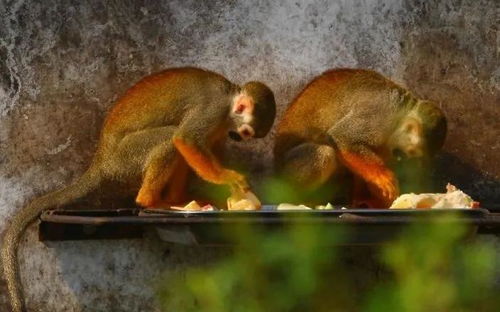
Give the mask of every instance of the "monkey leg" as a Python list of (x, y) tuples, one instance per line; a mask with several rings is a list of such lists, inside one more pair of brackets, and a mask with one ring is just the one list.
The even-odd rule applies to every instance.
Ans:
[(113, 152), (110, 153), (111, 157), (109, 168), (113, 168), (111, 174), (117, 175), (121, 175), (125, 178), (135, 180), (140, 188), (135, 201), (142, 206), (151, 207), (159, 204), (161, 200), (161, 194), (165, 186), (173, 172), (180, 157), (172, 142), (173, 134), (176, 128), (172, 126), (162, 127), (150, 128), (127, 134), (120, 142)]
[(143, 207), (157, 207), (163, 203), (161, 196), (162, 192), (172, 176), (176, 168), (180, 162), (180, 156), (171, 142), (167, 141), (157, 146), (151, 150), (145, 163), (142, 184), (140, 189), (136, 198), (136, 202)]
[(399, 195), (398, 182), (392, 170), (387, 167), (380, 154), (373, 150), (372, 147), (383, 145), (383, 138), (373, 129), (377, 129), (376, 124), (372, 124), (378, 120), (369, 117), (371, 115), (359, 114), (352, 117), (348, 114), (342, 120), (338, 122), (327, 132), (330, 137), (332, 142), (336, 144), (339, 155), (339, 159), (348, 169), (368, 183), (368, 188), (371, 194), (382, 203), (378, 208), (390, 206), (393, 200)]
[(285, 153), (282, 168), (282, 174), (293, 183), (299, 186), (309, 189), (313, 189), (321, 185), (331, 177), (337, 168), (336, 154), (334, 148), (328, 145), (323, 145), (312, 143), (303, 143), (291, 149)]
[(339, 154), (344, 164), (356, 174), (364, 179), (369, 184), (368, 187), (370, 191), (380, 201), (376, 203), (382, 203), (383, 207), (388, 207), (399, 194), (397, 179), (391, 170), (386, 166), (381, 158), (367, 147), (356, 146), (358, 147), (348, 149), (339, 147)]
[(186, 199), (186, 186), (190, 169), (186, 162), (180, 156), (172, 174), (169, 180), (169, 184), (166, 195), (163, 200), (164, 203), (170, 205), (177, 205), (185, 203)]
[(171, 142), (176, 127), (170, 126), (144, 129), (128, 134), (122, 138), (118, 144), (109, 148), (104, 158), (106, 162), (103, 167), (107, 170), (109, 175), (122, 177), (122, 180), (135, 180), (139, 186), (141, 185), (146, 163), (151, 156), (151, 151), (161, 144), (169, 144), (166, 142)]
[(385, 205), (383, 201), (378, 198), (373, 196), (372, 194), (376, 194), (376, 190), (372, 187), (366, 183), (364, 179), (358, 176), (353, 176), (353, 186), (351, 194), (351, 207), (356, 208), (379, 208)]

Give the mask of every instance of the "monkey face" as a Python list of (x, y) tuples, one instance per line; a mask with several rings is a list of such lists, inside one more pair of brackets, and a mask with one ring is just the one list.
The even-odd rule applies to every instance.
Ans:
[(255, 131), (252, 125), (252, 122), (254, 119), (253, 113), (254, 109), (254, 103), (252, 98), (244, 93), (241, 93), (234, 98), (233, 103), (231, 110), (231, 114), (232, 126), (228, 133), (229, 137), (234, 140), (237, 141), (247, 140), (253, 138), (255, 135)]
[(447, 123), (446, 118), (443, 112), (438, 108), (436, 104), (430, 101), (419, 101), (417, 108), (417, 113), (421, 121), (422, 126), (423, 130), (423, 136), (426, 142), (425, 145), (428, 150), (428, 153), (433, 155), (442, 148), (446, 137), (447, 129)]
[(251, 120), (248, 121), (248, 125), (252, 127), (254, 131), (253, 137), (257, 138), (261, 138), (265, 137), (273, 125), (276, 113), (276, 107), (274, 95), (271, 89), (261, 82), (253, 81), (245, 84), (243, 88), (243, 93), (247, 95), (251, 100), (252, 105), (251, 116)]
[(239, 127), (236, 131), (231, 129), (228, 133), (229, 136), (232, 140), (237, 141), (247, 140), (254, 137), (254, 133), (255, 133), (252, 127), (248, 125), (244, 124), (243, 125)]
[(424, 156), (425, 144), (424, 145), (425, 140), (423, 134), (421, 123), (416, 118), (407, 117), (396, 130), (390, 138), (389, 143), (393, 158), (399, 161), (404, 160), (402, 159), (416, 158)]

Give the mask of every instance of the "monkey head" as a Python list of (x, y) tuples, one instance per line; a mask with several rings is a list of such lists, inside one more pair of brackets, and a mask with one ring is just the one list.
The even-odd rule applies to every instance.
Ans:
[(416, 109), (417, 113), (420, 117), (423, 127), (423, 136), (425, 140), (426, 144), (427, 152), (431, 155), (433, 155), (441, 149), (444, 144), (447, 132), (447, 121), (445, 116), (441, 109), (440, 109), (433, 103), (429, 101), (420, 101), (417, 105)]
[(259, 82), (248, 82), (243, 86), (241, 90), (233, 99), (230, 115), (232, 123), (228, 134), (230, 138), (236, 141), (247, 140), (251, 138), (261, 138), (267, 135), (273, 124), (276, 113), (276, 106), (273, 92), (264, 84)]
[(396, 129), (389, 138), (388, 145), (394, 157), (398, 160), (409, 158), (421, 157), (434, 155), (443, 146), (447, 130), (447, 124), (446, 119), (442, 111), (433, 103), (429, 101), (418, 101), (414, 108), (402, 119)]

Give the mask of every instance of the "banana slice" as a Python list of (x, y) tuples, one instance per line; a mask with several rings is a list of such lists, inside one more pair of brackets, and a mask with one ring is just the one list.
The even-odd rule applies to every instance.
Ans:
[(260, 210), (261, 204), (259, 200), (253, 192), (249, 191), (244, 192), (246, 193), (240, 193), (236, 192), (231, 195), (227, 200), (227, 206), (228, 210)]
[(202, 210), (198, 203), (197, 202), (193, 200), (186, 205), (182, 207), (178, 206), (171, 206), (171, 209), (175, 210), (190, 211), (200, 211)]

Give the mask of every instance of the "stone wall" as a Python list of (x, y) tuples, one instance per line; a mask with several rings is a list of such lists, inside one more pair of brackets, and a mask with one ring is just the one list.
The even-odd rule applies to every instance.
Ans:
[[(454, 182), (488, 205), (500, 203), (500, 163), (497, 156), (500, 151), (500, 93), (499, 40), (495, 0), (433, 1), (350, 1), (194, 1), (70, 1), (48, 0), (40, 1), (2, 0), (0, 4), (0, 233), (17, 209), (34, 197), (66, 184), (82, 173), (90, 161), (105, 113), (119, 95), (144, 75), (169, 67), (194, 65), (220, 72), (239, 84), (252, 79), (266, 81), (275, 92), (280, 114), (289, 102), (311, 78), (332, 67), (360, 67), (374, 69), (407, 86), (419, 96), (437, 101), (449, 118), (449, 135), (441, 158), (445, 168), (441, 178)], [(163, 244), (152, 236), (144, 240), (43, 243), (37, 241), (36, 230), (33, 226), (28, 232), (21, 248), (23, 278), (29, 307), (34, 311), (152, 311), (153, 280), (162, 270), (178, 270), (190, 264), (208, 261), (221, 252), (205, 248), (189, 248)], [(269, 169), (272, 135), (259, 143), (256, 152), (243, 143), (230, 146), (234, 154), (252, 165), (254, 173)], [(7, 310), (4, 287), (0, 282), (0, 310)]]

